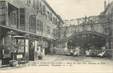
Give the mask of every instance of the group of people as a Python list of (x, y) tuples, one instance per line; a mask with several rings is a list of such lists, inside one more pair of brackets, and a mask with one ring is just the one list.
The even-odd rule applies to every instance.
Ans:
[(96, 50), (98, 51), (92, 50), (86, 50), (85, 52), (86, 56), (90, 56), (103, 57), (105, 55), (106, 51), (104, 50), (98, 50), (100, 51)]
[(68, 52), (65, 54), (69, 55), (78, 56), (80, 56), (81, 51), (79, 47), (78, 47), (74, 49), (70, 49), (66, 50)]
[(45, 54), (45, 49), (40, 47), (40, 45), (37, 49), (37, 53), (38, 59), (42, 59)]
[[(90, 57), (103, 57), (106, 53), (105, 49), (96, 50), (92, 49), (86, 50), (82, 50), (78, 47), (74, 48), (76, 49), (68, 49), (68, 54), (67, 52), (68, 55), (77, 56), (83, 55), (88, 57), (92, 56)], [(84, 52), (84, 53), (83, 54), (83, 52)]]

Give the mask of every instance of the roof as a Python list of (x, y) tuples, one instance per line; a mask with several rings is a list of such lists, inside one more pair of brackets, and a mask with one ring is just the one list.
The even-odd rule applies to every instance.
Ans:
[(25, 7), (25, 3), (20, 0), (5, 0), (8, 2), (18, 8), (24, 8)]
[(51, 7), (45, 0), (42, 0), (47, 6), (58, 18), (58, 20), (59, 18), (61, 22), (64, 23), (62, 19)]

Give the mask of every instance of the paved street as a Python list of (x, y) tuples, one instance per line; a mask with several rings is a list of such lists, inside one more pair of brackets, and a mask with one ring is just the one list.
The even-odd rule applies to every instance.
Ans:
[(48, 56), (45, 56), (43, 60), (39, 60), (34, 62), (29, 62), (28, 64), (19, 66), (15, 68), (14, 66), (14, 68), (8, 67), (9, 68), (4, 68), (0, 69), (0, 73), (5, 73), (9, 72), (13, 73), (11, 72), (17, 73), (21, 73), (25, 72), (30, 73), (46, 73), (44, 72), (49, 73), (66, 73), (64, 72), (69, 73), (72, 71), (74, 71), (71, 73), (113, 73), (113, 64), (112, 60), (99, 58), (82, 57), (77, 57), (67, 56), (55, 55), (49, 56), (51, 55), (46, 55)]
[(111, 60), (106, 58), (92, 57), (82, 57), (84, 56), (76, 57), (72, 56), (58, 55), (49, 55), (45, 56), (43, 60), (47, 61), (45, 60), (58, 61), (109, 61)]

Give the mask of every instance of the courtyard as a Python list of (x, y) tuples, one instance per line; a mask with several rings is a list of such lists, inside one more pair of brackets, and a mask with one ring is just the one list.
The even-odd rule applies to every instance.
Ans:
[(67, 73), (69, 72), (76, 73), (80, 72), (78, 73), (113, 73), (113, 63), (111, 59), (102, 58), (90, 57), (82, 57), (84, 56), (78, 57), (69, 56), (61, 55), (49, 55), (45, 56), (42, 60), (30, 61), (29, 63), (17, 66), (18, 67), (5, 67), (0, 69), (0, 73), (5, 73), (9, 72), (14, 73), (12, 72), (21, 73), (25, 72), (28, 73), (37, 73), (37, 72), (43, 73), (47, 72), (46, 73), (54, 72), (52, 73), (63, 73), (67, 72)]

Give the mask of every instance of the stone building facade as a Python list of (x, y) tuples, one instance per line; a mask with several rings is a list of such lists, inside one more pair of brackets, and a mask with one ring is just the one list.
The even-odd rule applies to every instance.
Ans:
[(112, 2), (108, 4), (105, 9), (101, 14), (102, 15), (106, 17), (107, 23), (107, 24), (103, 26), (105, 26), (105, 30), (107, 34), (109, 37), (109, 43), (108, 41), (109, 45), (108, 48), (113, 49), (113, 2)]
[[(39, 51), (43, 53), (43, 56), (46, 52), (46, 54), (50, 54), (51, 52), (51, 47), (54, 47), (55, 45), (54, 43), (57, 38), (59, 38), (58, 35), (60, 34), (57, 34), (58, 30), (55, 30), (60, 26), (64, 23), (63, 22), (61, 18), (49, 5), (45, 0), (1, 0), (0, 3), (0, 39), (0, 61), (2, 61), (2, 64), (8, 64), (10, 59), (20, 59), (27, 61), (31, 60), (35, 60), (39, 57), (37, 57), (37, 52), (39, 52)], [(13, 54), (13, 58), (12, 58), (12, 54)], [(41, 49), (38, 48), (40, 47)]]

